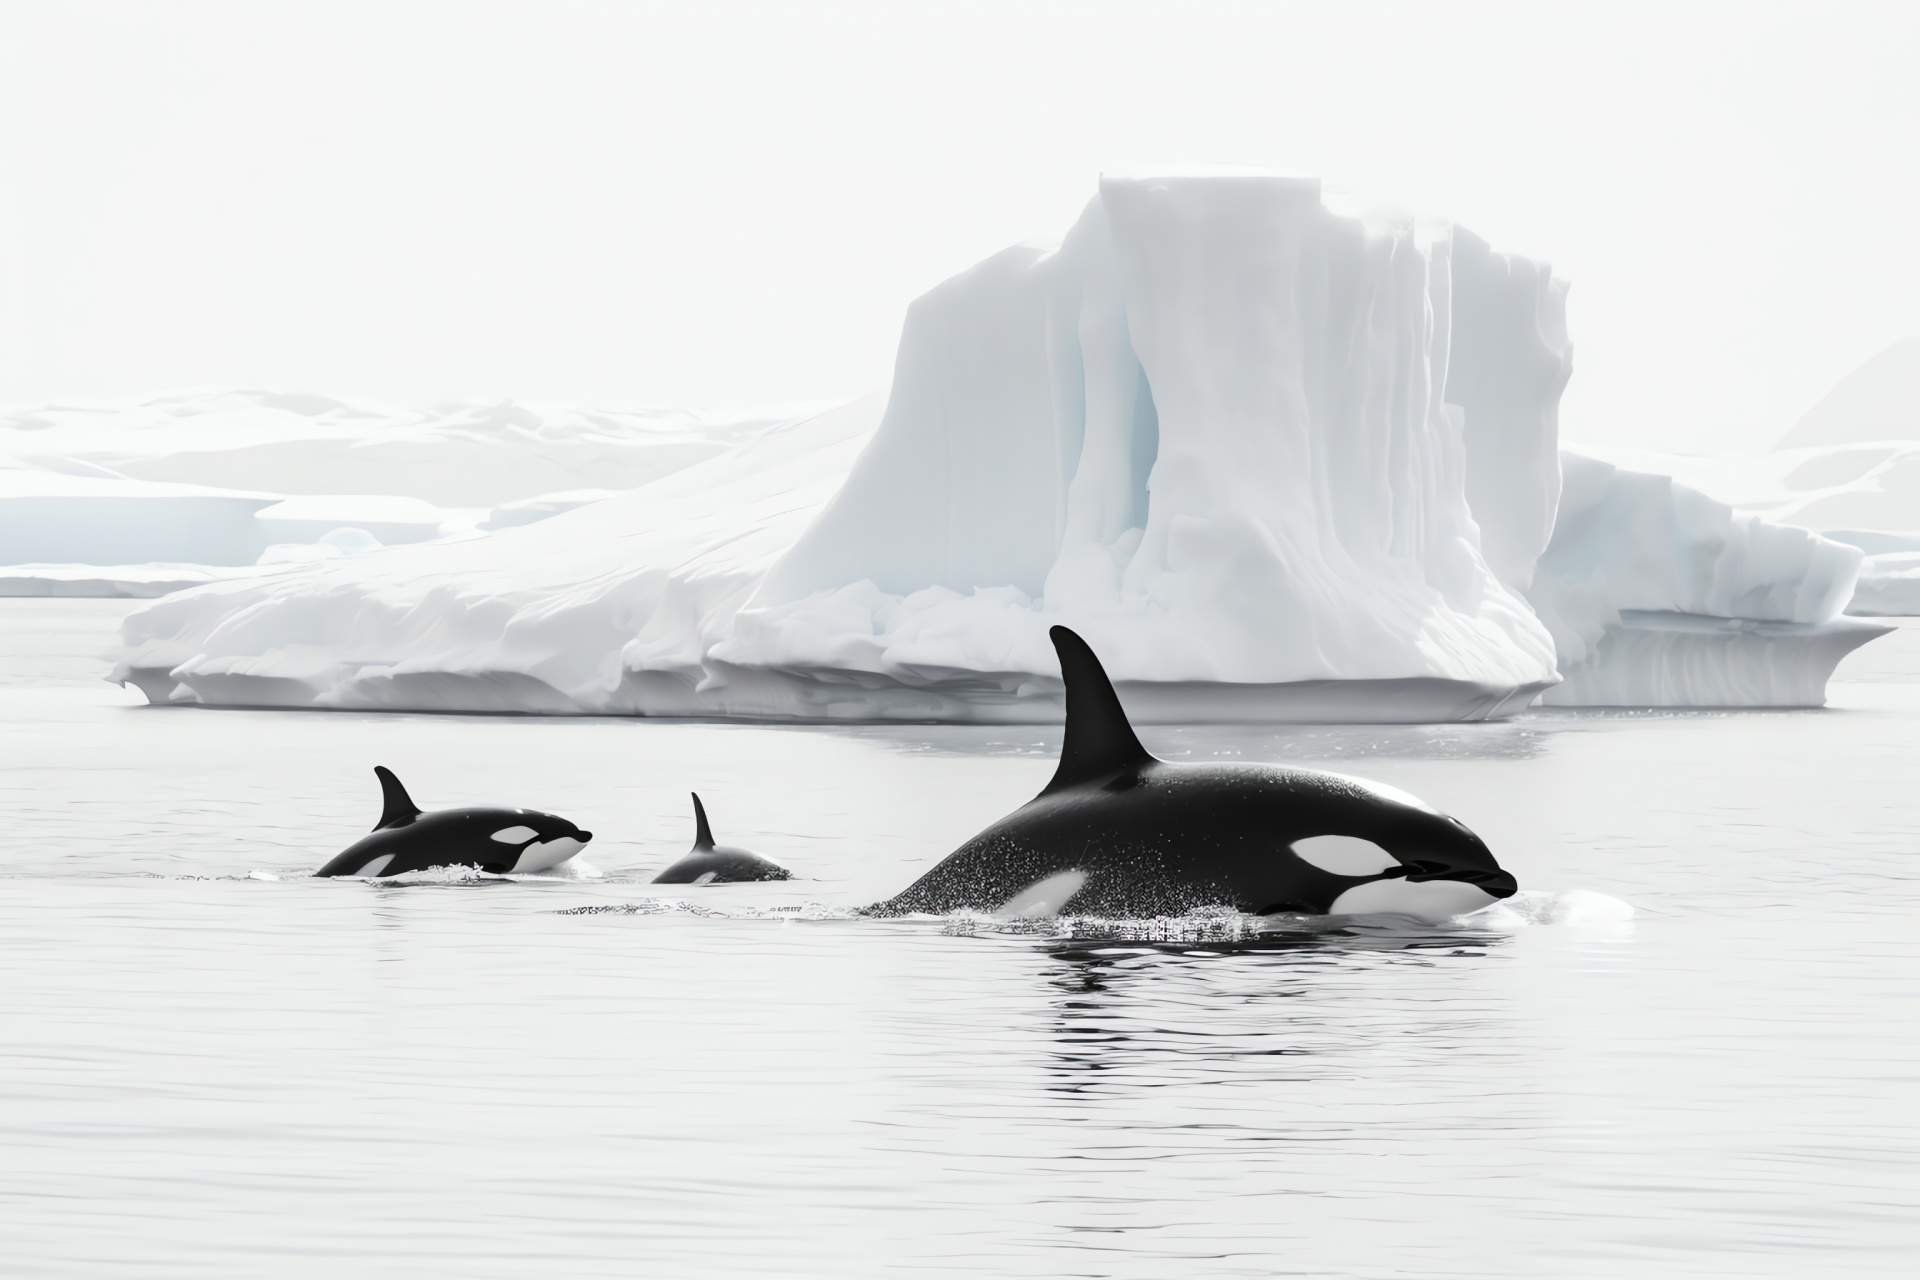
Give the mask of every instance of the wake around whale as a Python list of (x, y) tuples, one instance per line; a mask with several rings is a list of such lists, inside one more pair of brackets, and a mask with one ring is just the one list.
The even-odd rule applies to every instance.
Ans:
[(468, 808), (422, 813), (392, 771), (377, 765), (375, 771), (383, 790), (383, 811), (373, 831), (324, 865), (315, 875), (322, 877), (385, 877), (443, 867), (468, 866), (493, 874), (522, 873), (547, 870), (573, 858), (592, 838), (592, 834), (557, 816), (523, 809)]
[(716, 846), (702, 802), (697, 794), (692, 795), (696, 824), (696, 837), (693, 847), (686, 855), (655, 877), (654, 884), (687, 884), (695, 886), (742, 882), (787, 880), (793, 878), (788, 870), (759, 855), (743, 849)]
[(1183, 914), (1198, 907), (1223, 906), (1254, 914), (1397, 915), (1435, 924), (1514, 894), (1518, 886), (1477, 836), (1457, 820), (1394, 788), (1340, 774), (1262, 764), (1173, 764), (1156, 759), (1142, 748), (1098, 659), (1080, 635), (1057, 625), (1051, 631), (1066, 688), (1065, 737), (1056, 774), (1033, 800), (968, 841), (896, 897), (867, 910), (875, 915), (977, 911), (1016, 917), (1061, 914), (1138, 918)]

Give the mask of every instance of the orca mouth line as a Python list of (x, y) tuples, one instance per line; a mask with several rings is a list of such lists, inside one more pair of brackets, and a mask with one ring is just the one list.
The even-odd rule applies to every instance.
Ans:
[(1511, 897), (1518, 889), (1517, 880), (1505, 870), (1488, 870), (1468, 868), (1454, 868), (1431, 862), (1415, 860), (1382, 873), (1381, 879), (1404, 878), (1411, 883), (1424, 883), (1438, 881), (1455, 881), (1481, 888), (1495, 897)]

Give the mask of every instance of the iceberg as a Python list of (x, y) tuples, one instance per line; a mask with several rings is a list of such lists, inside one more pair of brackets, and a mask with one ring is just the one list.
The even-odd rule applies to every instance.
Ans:
[[(1871, 638), (1837, 618), (1859, 571), (1859, 550), (1726, 511), (1696, 492), (1559, 451), (1557, 406), (1571, 369), (1561, 280), (1446, 223), (1330, 206), (1313, 179), (1197, 172), (1108, 177), (1058, 245), (1016, 245), (937, 287), (909, 307), (888, 396), (741, 431), (667, 475), (623, 492), (584, 474), (562, 502), (496, 498), (484, 537), (398, 547), (179, 593), (129, 615), (113, 678), (138, 684), (154, 702), (549, 713), (1029, 722), (1058, 720), (1061, 688), (1046, 630), (1064, 621), (1098, 646), (1135, 719), (1462, 720), (1509, 714), (1537, 698), (1749, 703), (1817, 699), (1842, 637)], [(1702, 663), (1746, 664), (1737, 680), (1697, 671)]]
[[(1502, 258), (1445, 227), (1337, 216), (1324, 206), (1318, 183), (1280, 177), (1109, 178), (1060, 246), (1011, 248), (934, 290), (908, 312), (886, 419), (842, 490), (743, 610), (712, 656), (739, 668), (833, 671), (928, 687), (970, 682), (977, 697), (1018, 698), (1029, 677), (1052, 670), (1045, 630), (1060, 620), (1088, 635), (1146, 718), (1224, 714), (1353, 719), (1492, 714), (1554, 682), (1551, 641), (1517, 592), (1550, 534), (1557, 475), (1552, 422), (1568, 364), (1559, 288), (1543, 269)], [(1478, 522), (1468, 494), (1477, 487), (1487, 508)]]
[(1527, 596), (1554, 637), (1563, 681), (1542, 695), (1548, 705), (1671, 706), (1817, 706), (1823, 704), (1826, 681), (1842, 657), (1890, 628), (1840, 616), (1854, 592), (1864, 553), (1856, 547), (1740, 512), (1664, 475), (1638, 473), (1568, 451), (1561, 454), (1563, 487), (1554, 536), (1538, 564)]
[(1667, 473), (1743, 513), (1811, 531), (1866, 552), (1848, 615), (1912, 615), (1920, 612), (1920, 578), (1909, 555), (1920, 550), (1920, 339), (1909, 338), (1888, 347), (1843, 379), (1767, 452), (1719, 457), (1615, 452), (1609, 459), (1646, 471)]
[(16, 467), (0, 469), (0, 564), (65, 563), (113, 566), (157, 561), (234, 567), (253, 564), (268, 540), (256, 514), (276, 502), (276, 495), (221, 489), (194, 484), (141, 481), (113, 476)]

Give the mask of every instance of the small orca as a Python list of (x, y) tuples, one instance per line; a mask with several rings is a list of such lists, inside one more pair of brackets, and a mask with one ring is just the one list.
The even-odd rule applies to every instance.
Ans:
[(549, 869), (571, 858), (591, 840), (593, 835), (554, 815), (521, 809), (467, 808), (423, 814), (390, 769), (374, 767), (383, 790), (383, 812), (371, 833), (331, 860), (315, 874), (321, 877), (354, 876), (385, 877), (439, 867), (472, 866), (489, 873), (529, 872)]
[(896, 897), (866, 910), (883, 916), (972, 910), (1017, 917), (1072, 913), (1122, 919), (1172, 915), (1215, 904), (1254, 914), (1405, 915), (1433, 924), (1512, 895), (1518, 888), (1477, 835), (1456, 820), (1398, 789), (1340, 774), (1263, 764), (1173, 764), (1156, 759), (1142, 748), (1098, 659), (1080, 636), (1063, 626), (1050, 629), (1066, 688), (1065, 736), (1056, 774), (1035, 799), (968, 841)]
[(657, 884), (689, 884), (697, 886), (740, 882), (785, 880), (793, 878), (790, 872), (760, 855), (741, 849), (716, 846), (698, 793), (692, 795), (696, 824), (696, 839), (690, 852), (661, 873), (651, 882)]

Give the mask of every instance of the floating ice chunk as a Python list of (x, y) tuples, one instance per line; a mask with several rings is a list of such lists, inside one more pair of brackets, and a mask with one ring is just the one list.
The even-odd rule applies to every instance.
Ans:
[(1819, 706), (1825, 701), (1825, 682), (1842, 656), (1886, 630), (1839, 617), (1854, 591), (1862, 555), (1858, 548), (1739, 512), (1665, 476), (1628, 471), (1572, 452), (1562, 452), (1564, 481), (1558, 522), (1527, 595), (1554, 637), (1564, 682), (1542, 694), (1542, 702), (1557, 705)]
[(331, 530), (313, 543), (281, 543), (268, 546), (257, 563), (261, 565), (303, 564), (354, 556), (381, 549), (381, 542), (365, 530), (350, 527)]
[(1847, 612), (1854, 615), (1877, 616), (1920, 616), (1920, 551), (1903, 550), (1867, 556)]
[(28, 468), (0, 468), (0, 564), (80, 564), (108, 566), (157, 562), (227, 566), (252, 565), (266, 541), (254, 513), (274, 503), (273, 495)]
[[(374, 547), (424, 541), (439, 537), (454, 514), (411, 496), (347, 494), (290, 497), (260, 510), (255, 516), (271, 538), (280, 543), (323, 543), (332, 535), (350, 530), (373, 540)], [(352, 544), (335, 541), (334, 545), (348, 551)]]

